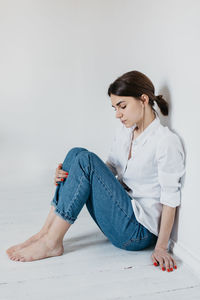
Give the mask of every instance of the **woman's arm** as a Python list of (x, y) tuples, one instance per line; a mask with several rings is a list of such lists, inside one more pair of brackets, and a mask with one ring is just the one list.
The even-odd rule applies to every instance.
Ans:
[(160, 228), (158, 237), (155, 249), (161, 248), (167, 250), (168, 243), (171, 232), (173, 226), (176, 209), (176, 207), (172, 207), (165, 205), (163, 205), (162, 213), (161, 218)]
[[(176, 209), (176, 207), (171, 207), (163, 204), (163, 208), (161, 218), (160, 228), (158, 237), (154, 252), (153, 251), (152, 257), (153, 263), (159, 263), (160, 266), (163, 271), (166, 269), (169, 273), (169, 271), (173, 271), (173, 268), (177, 268), (175, 260), (171, 257), (167, 251), (167, 247), (174, 221)], [(165, 263), (165, 267), (164, 269), (164, 265)]]
[(174, 220), (176, 209), (181, 203), (181, 197), (180, 193), (181, 185), (181, 179), (185, 172), (185, 156), (181, 141), (178, 135), (170, 133), (163, 137), (159, 142), (157, 146), (156, 157), (157, 164), (158, 168), (158, 181), (160, 185), (160, 203), (163, 204), (163, 208), (160, 223), (160, 228), (158, 237), (155, 249), (152, 255), (152, 259), (154, 264), (159, 263), (162, 270), (165, 271), (164, 264), (168, 271), (173, 271), (173, 266), (176, 270), (176, 264), (174, 260), (170, 255), (167, 250), (168, 243)]

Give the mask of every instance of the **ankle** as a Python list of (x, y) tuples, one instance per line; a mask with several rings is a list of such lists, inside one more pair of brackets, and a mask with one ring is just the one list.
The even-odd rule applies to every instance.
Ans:
[(42, 236), (45, 234), (47, 234), (49, 230), (49, 227), (45, 227), (47, 226), (44, 227), (40, 230), (38, 234)]
[(49, 247), (53, 248), (59, 246), (59, 245), (63, 245), (63, 238), (59, 237), (56, 236), (48, 232), (48, 234), (47, 232), (44, 236), (47, 243)]

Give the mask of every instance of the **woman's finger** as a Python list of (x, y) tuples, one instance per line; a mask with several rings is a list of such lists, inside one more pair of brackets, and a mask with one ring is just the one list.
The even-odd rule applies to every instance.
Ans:
[(152, 257), (152, 259), (154, 266), (158, 266), (159, 264), (159, 263), (156, 259)]
[[(170, 272), (171, 270), (170, 270), (170, 261), (169, 258), (166, 256), (163, 259), (164, 260), (165, 266), (166, 267), (166, 270), (167, 272)], [(172, 270), (172, 271), (174, 271)]]
[(155, 257), (154, 253), (152, 253), (151, 258), (154, 265), (157, 266), (159, 265), (159, 263)]
[(56, 181), (65, 181), (63, 180), (67, 179), (68, 175), (63, 175), (65, 176), (58, 176), (56, 177)]
[(161, 270), (165, 271), (164, 261), (162, 257), (161, 256), (157, 256), (156, 259), (158, 260)]
[(171, 255), (170, 254), (166, 254), (168, 255), (164, 256), (165, 263), (166, 269), (168, 272), (173, 271), (174, 261)]
[(68, 176), (69, 173), (64, 171), (58, 171), (59, 178), (60, 177), (64, 177)]
[(154, 252), (152, 255), (152, 259), (154, 263), (155, 267), (157, 265), (155, 264), (160, 265), (161, 269), (164, 271), (165, 270), (162, 257), (158, 255), (157, 256)]
[(62, 169), (62, 164), (59, 164), (57, 168), (56, 167), (56, 172), (57, 172)]
[(169, 262), (169, 267), (170, 271), (171, 271), (175, 270), (173, 268), (173, 263), (171, 259)]
[(173, 267), (176, 269), (177, 268), (177, 264), (174, 258), (171, 256), (171, 259), (173, 263)]
[(173, 269), (177, 269), (177, 265), (175, 261), (171, 255), (170, 257), (170, 270), (172, 268)]
[(68, 172), (65, 171), (61, 169), (56, 169), (55, 176), (61, 176), (59, 177), (63, 176), (68, 175)]

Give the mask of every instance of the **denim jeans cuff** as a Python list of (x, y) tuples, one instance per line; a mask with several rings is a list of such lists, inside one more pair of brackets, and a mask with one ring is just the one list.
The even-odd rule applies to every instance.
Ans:
[(58, 209), (57, 207), (54, 211), (55, 214), (62, 218), (62, 219), (70, 224), (73, 224), (75, 221), (76, 220), (69, 217), (65, 214), (62, 212), (58, 210)]
[(57, 206), (57, 205), (54, 201), (54, 199), (53, 199), (50, 204), (56, 208)]

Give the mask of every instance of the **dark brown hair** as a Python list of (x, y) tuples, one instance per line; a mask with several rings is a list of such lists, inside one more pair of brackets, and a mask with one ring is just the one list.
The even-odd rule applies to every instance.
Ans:
[(155, 100), (160, 110), (163, 115), (168, 115), (168, 105), (167, 100), (163, 99), (163, 95), (154, 96), (155, 89), (153, 84), (149, 78), (144, 74), (138, 71), (134, 70), (126, 73), (119, 77), (112, 83), (110, 85), (108, 89), (108, 93), (109, 97), (112, 94), (120, 96), (130, 96), (141, 100), (140, 98), (142, 94), (144, 94), (148, 95), (149, 99), (149, 104), (154, 112), (157, 113), (153, 107), (155, 103)]

